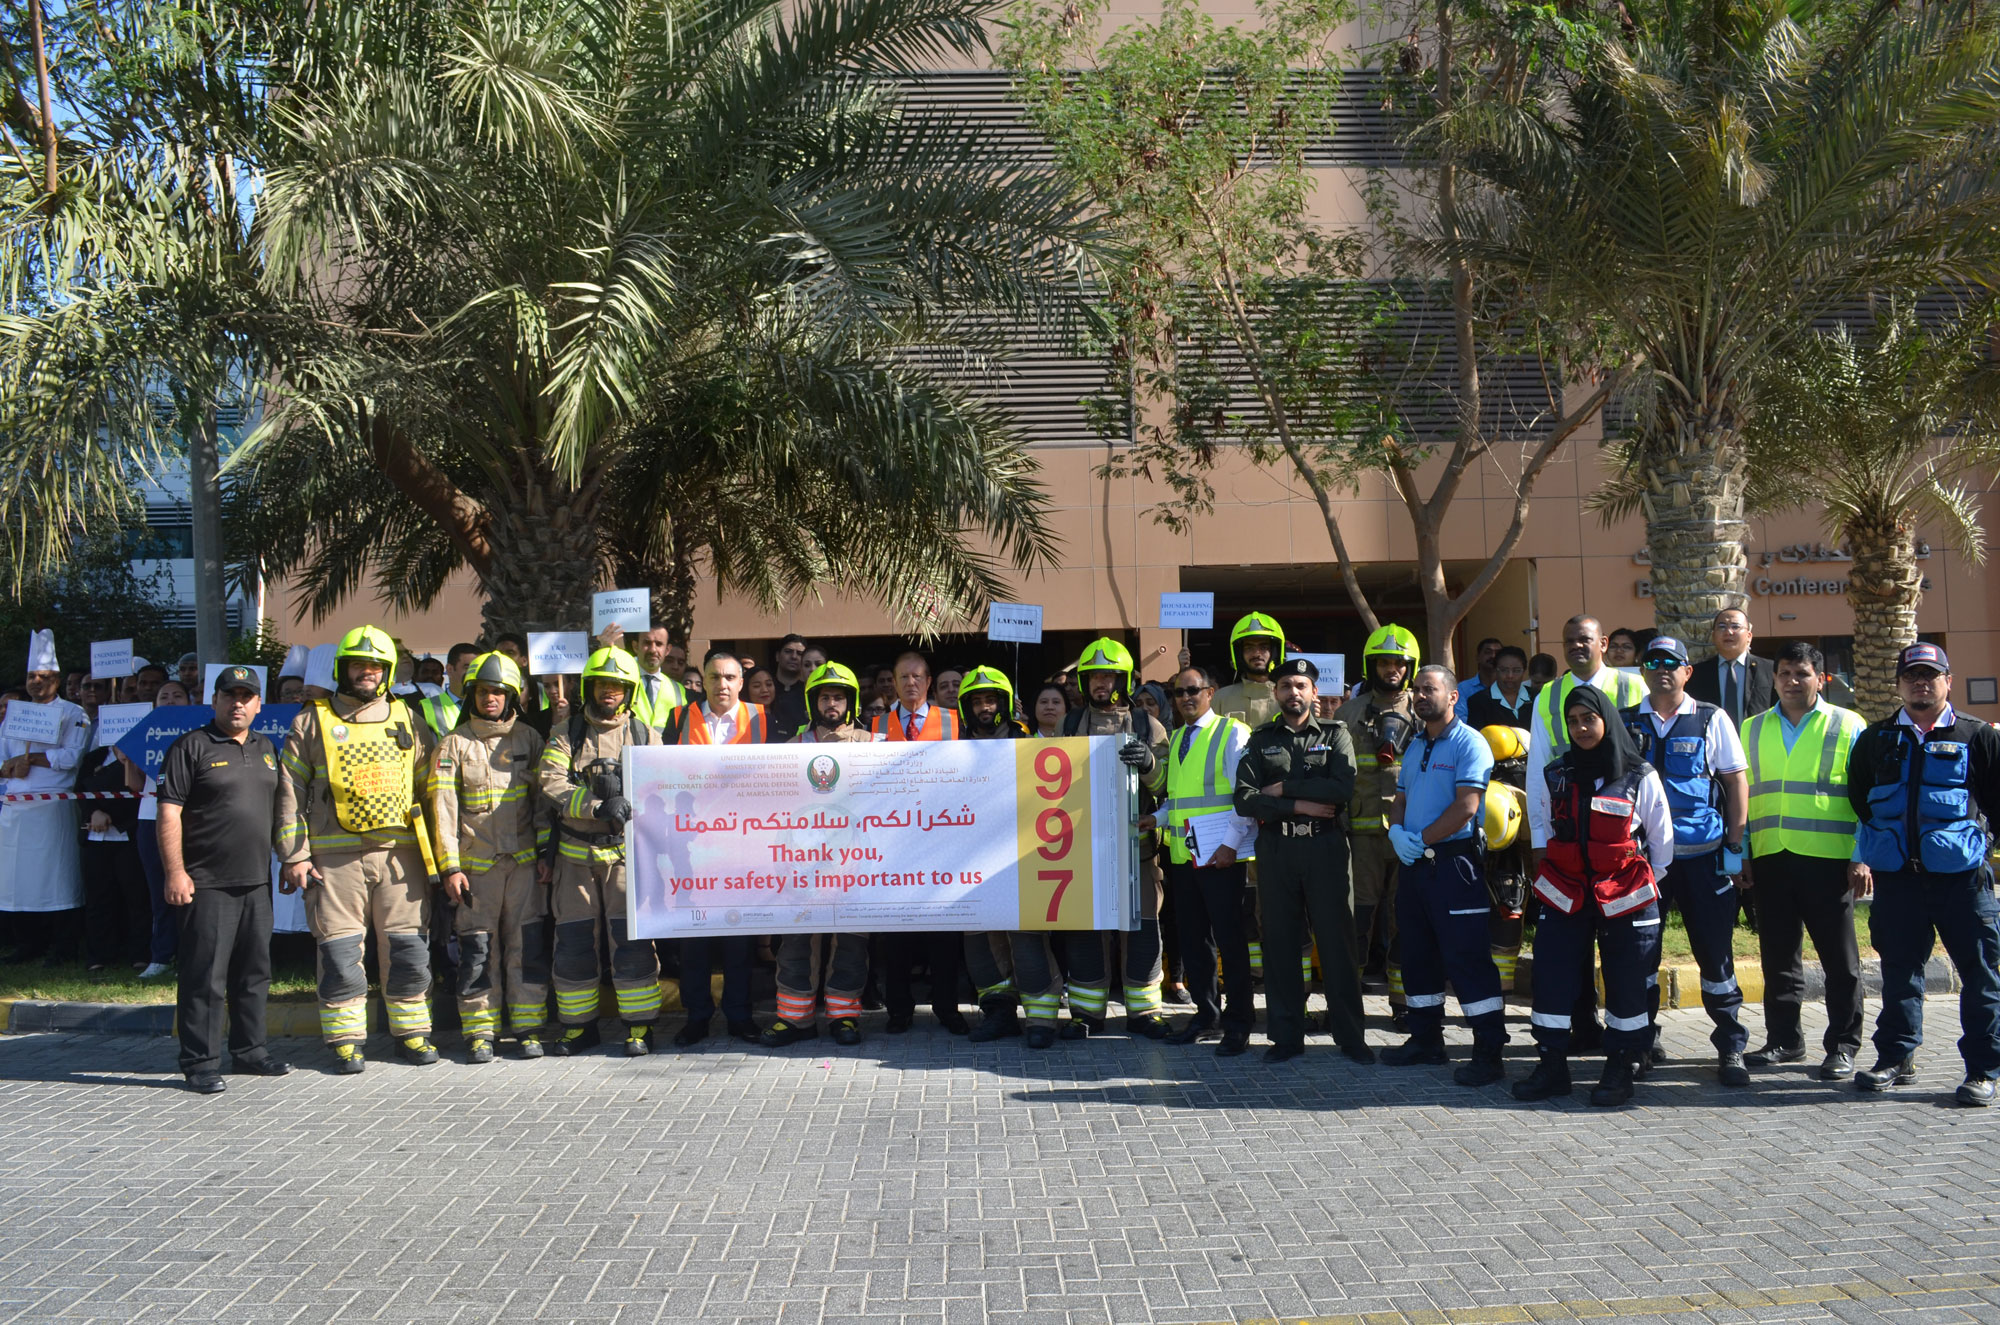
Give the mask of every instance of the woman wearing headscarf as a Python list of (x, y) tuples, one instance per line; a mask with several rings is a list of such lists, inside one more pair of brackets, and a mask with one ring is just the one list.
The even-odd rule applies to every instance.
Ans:
[(1661, 952), (1661, 916), (1656, 876), (1673, 861), (1672, 817), (1657, 773), (1642, 760), (1610, 697), (1591, 685), (1578, 685), (1564, 700), (1564, 716), (1571, 744), (1562, 757), (1547, 764), (1542, 785), (1528, 788), (1535, 855), (1534, 889), (1542, 905), (1534, 945), (1533, 1032), (1541, 1058), (1533, 1074), (1513, 1087), (1516, 1098), (1532, 1101), (1572, 1092), (1567, 1061), (1571, 1016), (1593, 930), (1601, 953), (1606, 1007), (1605, 1068), (1589, 1102), (1598, 1108), (1622, 1105), (1633, 1096), (1633, 1062), (1650, 1038), (1648, 989), (1656, 982)]

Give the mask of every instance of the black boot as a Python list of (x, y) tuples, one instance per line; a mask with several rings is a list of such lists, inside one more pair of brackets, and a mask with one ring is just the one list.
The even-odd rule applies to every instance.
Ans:
[(1454, 1072), (1454, 1081), (1461, 1086), (1479, 1087), (1504, 1079), (1505, 1074), (1500, 1045), (1489, 1045), (1483, 1046), (1475, 1044), (1470, 1061), (1459, 1066)]
[(1607, 1053), (1605, 1065), (1599, 1082), (1591, 1092), (1589, 1102), (1594, 1107), (1606, 1108), (1622, 1106), (1630, 1101), (1634, 1092), (1633, 1050), (1612, 1050)]
[(1529, 1077), (1512, 1085), (1512, 1092), (1516, 1099), (1531, 1102), (1553, 1097), (1570, 1095), (1573, 1088), (1566, 1055), (1545, 1048), (1540, 1051), (1538, 1064)]
[(1389, 1066), (1441, 1065), (1450, 1061), (1441, 1033), (1435, 1036), (1413, 1035), (1401, 1045), (1393, 1046), (1382, 1051), (1379, 1056), (1381, 1062)]
[(970, 1041), (983, 1043), (1021, 1035), (1022, 1028), (1018, 1012), (1018, 999), (1015, 995), (997, 994), (981, 997), (980, 1002), (982, 1018), (979, 1024), (970, 1029)]

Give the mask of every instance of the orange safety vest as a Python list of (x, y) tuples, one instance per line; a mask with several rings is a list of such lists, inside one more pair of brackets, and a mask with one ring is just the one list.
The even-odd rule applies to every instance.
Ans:
[[(664, 729), (674, 734), (668, 744), (715, 744), (704, 717), (699, 712), (702, 706), (698, 703), (690, 703), (675, 710)], [(765, 708), (759, 704), (739, 703), (739, 709), (749, 712), (748, 720), (739, 718), (736, 734), (729, 744), (766, 742), (767, 722)]]
[[(929, 709), (915, 739), (919, 741), (956, 740), (959, 735), (959, 722), (956, 714), (945, 711), (934, 703)], [(873, 720), (870, 730), (890, 741), (905, 741), (911, 739), (906, 733), (897, 709), (892, 709)]]

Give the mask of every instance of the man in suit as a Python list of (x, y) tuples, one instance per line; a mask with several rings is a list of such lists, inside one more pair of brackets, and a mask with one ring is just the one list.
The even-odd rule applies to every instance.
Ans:
[(1685, 693), (1699, 701), (1718, 705), (1739, 729), (1748, 717), (1776, 706), (1775, 671), (1772, 661), (1750, 654), (1754, 633), (1746, 615), (1740, 608), (1725, 608), (1714, 616), (1711, 638), (1717, 653), (1694, 666)]

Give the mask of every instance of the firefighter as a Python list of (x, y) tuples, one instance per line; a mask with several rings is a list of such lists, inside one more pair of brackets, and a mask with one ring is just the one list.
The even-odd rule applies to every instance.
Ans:
[[(1107, 949), (1123, 949), (1123, 992), (1129, 1033), (1147, 1038), (1164, 1038), (1169, 1028), (1161, 1013), (1162, 947), (1158, 917), (1164, 878), (1157, 860), (1157, 832), (1135, 824), (1141, 863), (1141, 917), (1138, 931), (1073, 932), (1065, 936), (1072, 1020), (1063, 1030), (1071, 1039), (1103, 1031), (1110, 985)], [(1130, 705), (1135, 679), (1133, 657), (1123, 643), (1103, 637), (1088, 645), (1075, 668), (1086, 697), (1086, 706), (1067, 715), (1063, 729), (1066, 736), (1123, 735), (1119, 758), (1138, 775), (1140, 787), (1139, 817), (1151, 816), (1165, 790), (1168, 761), (1168, 732), (1158, 720)]]
[[(1271, 615), (1253, 611), (1236, 621), (1230, 633), (1230, 652), (1236, 682), (1216, 690), (1210, 707), (1218, 716), (1234, 718), (1252, 730), (1278, 715), (1279, 710), (1271, 671), (1286, 659), (1286, 639), (1281, 626)], [(1247, 939), (1253, 980), (1262, 980), (1263, 970), (1257, 864), (1254, 859), (1246, 861), (1246, 885), (1242, 893), (1241, 923)]]
[(437, 862), (446, 893), (456, 904), (455, 932), (459, 940), (458, 1001), (469, 1062), (492, 1062), (503, 1019), (523, 1058), (543, 1057), (540, 1031), (545, 1021), (549, 979), (548, 889), (553, 867), (538, 859), (539, 804), (534, 785), (544, 742), (521, 717), (523, 685), (520, 670), (505, 655), (489, 652), (473, 659), (464, 674), (456, 725), (443, 736), (433, 759), (430, 787)]
[(1401, 755), (1418, 725), (1412, 709), (1411, 684), (1421, 659), (1415, 636), (1402, 626), (1386, 625), (1370, 634), (1361, 655), (1365, 690), (1339, 707), (1335, 719), (1348, 729), (1358, 764), (1351, 814), (1350, 832), (1356, 959), (1364, 970), (1368, 968), (1374, 927), (1378, 920), (1382, 930), (1389, 1001), (1396, 1026), (1403, 1030), (1406, 1019), (1395, 904), (1398, 862), (1387, 835), (1389, 807), (1396, 793)]
[[(861, 933), (814, 934), (788, 933), (780, 937), (776, 953), (777, 1019), (761, 1032), (761, 1043), (773, 1049), (818, 1036), (816, 991), (823, 979), (829, 1034), (836, 1044), (850, 1046), (861, 1043), (860, 1016), (868, 963), (868, 935)], [(858, 724), (860, 685), (853, 671), (831, 660), (814, 669), (803, 686), (809, 726), (791, 739), (798, 743), (864, 743), (882, 739)]]
[(635, 1057), (650, 1053), (653, 1027), (662, 1009), (659, 962), (652, 941), (628, 938), (625, 827), (633, 812), (623, 784), (622, 755), (625, 745), (659, 745), (659, 734), (632, 711), (632, 698), (640, 680), (636, 661), (621, 649), (600, 648), (589, 656), (579, 685), (582, 708), (552, 730), (539, 764), (541, 793), (555, 811), (558, 846), (552, 897), (554, 940), (552, 971), (561, 1036), (550, 1045), (558, 1055), (571, 1056), (599, 1044), (600, 950), (608, 936), (609, 962), (619, 1016), (625, 1027), (624, 1054)]
[[(972, 1041), (985, 1042), (1020, 1035), (1028, 1048), (1047, 1049), (1056, 1041), (1065, 987), (1048, 931), (968, 932), (964, 938), (966, 967), (976, 987), (983, 1017), (970, 1033)], [(1016, 714), (1015, 694), (1008, 678), (996, 668), (978, 666), (963, 676), (957, 699), (961, 739), (1022, 739), (1028, 734)]]
[(308, 703), (295, 718), (284, 748), (278, 807), (282, 892), (305, 890), (305, 909), (316, 944), (321, 1029), (342, 1074), (360, 1073), (365, 1067), (367, 981), (363, 963), (365, 936), (372, 925), (376, 934), (386, 1015), (399, 1055), (413, 1064), (434, 1064), (439, 1057), (431, 1042), (429, 947), (425, 936), (430, 879), (423, 855), (429, 844), (421, 835), (420, 782), (428, 765), (429, 730), (411, 709), (388, 693), (389, 678), (398, 658), (389, 634), (366, 624), (348, 632), (335, 649), (333, 697)]

